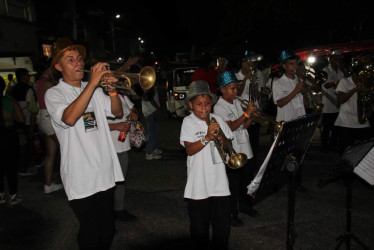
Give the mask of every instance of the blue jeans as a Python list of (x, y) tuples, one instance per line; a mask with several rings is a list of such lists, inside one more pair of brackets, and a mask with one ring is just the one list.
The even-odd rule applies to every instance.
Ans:
[(156, 111), (151, 114), (145, 117), (146, 118), (147, 128), (148, 140), (147, 142), (145, 151), (149, 154), (153, 152), (155, 149), (156, 142), (158, 129), (158, 120), (159, 120), (158, 116), (157, 111)]

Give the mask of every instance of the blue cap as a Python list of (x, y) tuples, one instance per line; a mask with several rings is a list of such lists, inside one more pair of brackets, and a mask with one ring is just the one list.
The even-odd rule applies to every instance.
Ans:
[(285, 60), (292, 59), (296, 59), (298, 61), (300, 60), (300, 56), (293, 53), (293, 52), (289, 50), (285, 50), (281, 52), (280, 59), (280, 65), (282, 65), (287, 61)]
[(226, 71), (219, 75), (218, 76), (218, 89), (219, 89), (225, 86), (234, 82), (239, 82), (239, 81), (236, 77), (234, 73), (235, 72), (230, 71)]

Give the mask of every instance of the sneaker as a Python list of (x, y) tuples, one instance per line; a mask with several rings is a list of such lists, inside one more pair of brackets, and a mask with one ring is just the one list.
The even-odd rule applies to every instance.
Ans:
[(10, 196), (10, 204), (12, 205), (16, 205), (20, 203), (23, 199), (22, 195), (20, 195), (17, 193), (15, 194)]
[(5, 193), (0, 193), (0, 204), (4, 204), (6, 202), (5, 197)]
[(158, 154), (159, 155), (163, 153), (164, 152), (160, 149), (158, 149), (156, 148), (153, 152), (153, 154)]
[(161, 155), (152, 153), (150, 154), (146, 153), (145, 159), (148, 160), (161, 159), (162, 158)]
[(36, 171), (33, 169), (23, 169), (18, 172), (19, 176), (31, 176), (36, 174)]
[(50, 186), (44, 185), (44, 193), (48, 194), (49, 193), (59, 190), (63, 188), (63, 185), (61, 184), (52, 183)]

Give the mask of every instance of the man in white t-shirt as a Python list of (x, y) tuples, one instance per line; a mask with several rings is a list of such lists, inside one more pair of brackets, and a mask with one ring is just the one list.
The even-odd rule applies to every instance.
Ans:
[[(116, 150), (121, 167), (124, 178), (126, 179), (129, 163), (129, 156), (128, 152), (131, 148), (130, 143), (130, 137), (128, 133), (131, 127), (131, 121), (137, 121), (138, 117), (134, 105), (128, 97), (124, 95), (119, 95), (122, 104), (123, 114), (122, 118), (108, 118), (109, 127), (111, 131), (111, 135), (115, 149)], [(138, 218), (136, 216), (128, 212), (125, 208), (126, 181), (122, 182), (117, 182), (114, 192), (114, 205), (116, 220), (127, 221), (132, 221)]]
[(281, 54), (280, 62), (281, 68), (284, 72), (282, 77), (274, 81), (273, 86), (273, 97), (274, 101), (277, 105), (277, 113), (276, 120), (277, 122), (284, 121), (286, 122), (291, 120), (296, 119), (306, 114), (303, 99), (301, 92), (305, 85), (303, 82), (299, 82), (296, 73), (300, 57), (292, 52), (285, 49)]
[(337, 135), (336, 128), (334, 124), (339, 112), (339, 105), (337, 99), (337, 95), (335, 91), (338, 84), (341, 79), (344, 78), (344, 74), (342, 64), (342, 56), (341, 51), (337, 50), (333, 50), (329, 57), (329, 65), (322, 70), (327, 73), (328, 77), (326, 82), (322, 86), (322, 101), (323, 105), (322, 124), (321, 142), (322, 150), (325, 151), (329, 149), (334, 149), (337, 144)]
[(255, 165), (253, 158), (253, 154), (249, 135), (247, 130), (251, 125), (252, 121), (251, 114), (257, 110), (252, 101), (250, 102), (243, 112), (240, 101), (236, 98), (238, 85), (238, 80), (232, 71), (226, 71), (218, 76), (219, 89), (222, 95), (214, 106), (214, 114), (221, 116), (233, 132), (234, 136), (233, 143), (233, 147), (236, 153), (244, 153), (247, 157), (247, 161), (246, 165), (239, 169), (234, 169), (226, 168), (227, 174), (229, 179), (231, 195), (230, 199), (231, 221), (231, 226), (239, 226), (243, 224), (242, 220), (238, 216), (238, 210), (241, 212), (253, 217), (258, 215), (257, 211), (252, 208), (252, 197), (247, 194), (247, 187), (254, 177)]
[(45, 97), (46, 106), (52, 120), (53, 127), (60, 144), (61, 154), (61, 160), (60, 169), (62, 181), (69, 203), (79, 222), (78, 244), (81, 249), (110, 249), (115, 229), (114, 206), (114, 187), (116, 182), (124, 181), (119, 161), (113, 143), (106, 117), (121, 117), (123, 113), (121, 102), (113, 86), (108, 86), (108, 96), (104, 94), (103, 89), (98, 86), (103, 76), (108, 83), (117, 80), (107, 75), (112, 71), (105, 69), (109, 64), (100, 62), (91, 67), (89, 82), (81, 82), (84, 75), (84, 58), (86, 54), (85, 48), (80, 45), (74, 45), (68, 38), (59, 38), (52, 46), (52, 52), (53, 58), (50, 66), (63, 74), (57, 85), (47, 90)]
[[(371, 138), (373, 135), (368, 119), (373, 113), (372, 106), (365, 114), (361, 114), (366, 118), (362, 119), (359, 119), (358, 108), (358, 96), (357, 92), (364, 86), (361, 86), (362, 82), (370, 79), (365, 77), (366, 64), (360, 64), (352, 68), (352, 76), (340, 80), (336, 90), (338, 101), (340, 104), (340, 110), (334, 126), (337, 126), (338, 136), (338, 144), (339, 154), (342, 156), (346, 148), (351, 145), (357, 140), (363, 140)], [(370, 72), (371, 76), (372, 72)]]

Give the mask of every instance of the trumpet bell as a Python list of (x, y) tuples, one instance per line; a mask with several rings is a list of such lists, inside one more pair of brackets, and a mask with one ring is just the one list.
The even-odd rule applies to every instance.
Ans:
[(150, 89), (154, 85), (156, 78), (155, 70), (150, 66), (146, 66), (144, 67), (143, 67), (139, 74), (139, 83), (142, 89), (146, 90)]
[(242, 153), (237, 153), (233, 155), (232, 155), (229, 159), (227, 163), (228, 167), (232, 169), (238, 169), (242, 167), (246, 164), (247, 160), (247, 158), (246, 154)]

